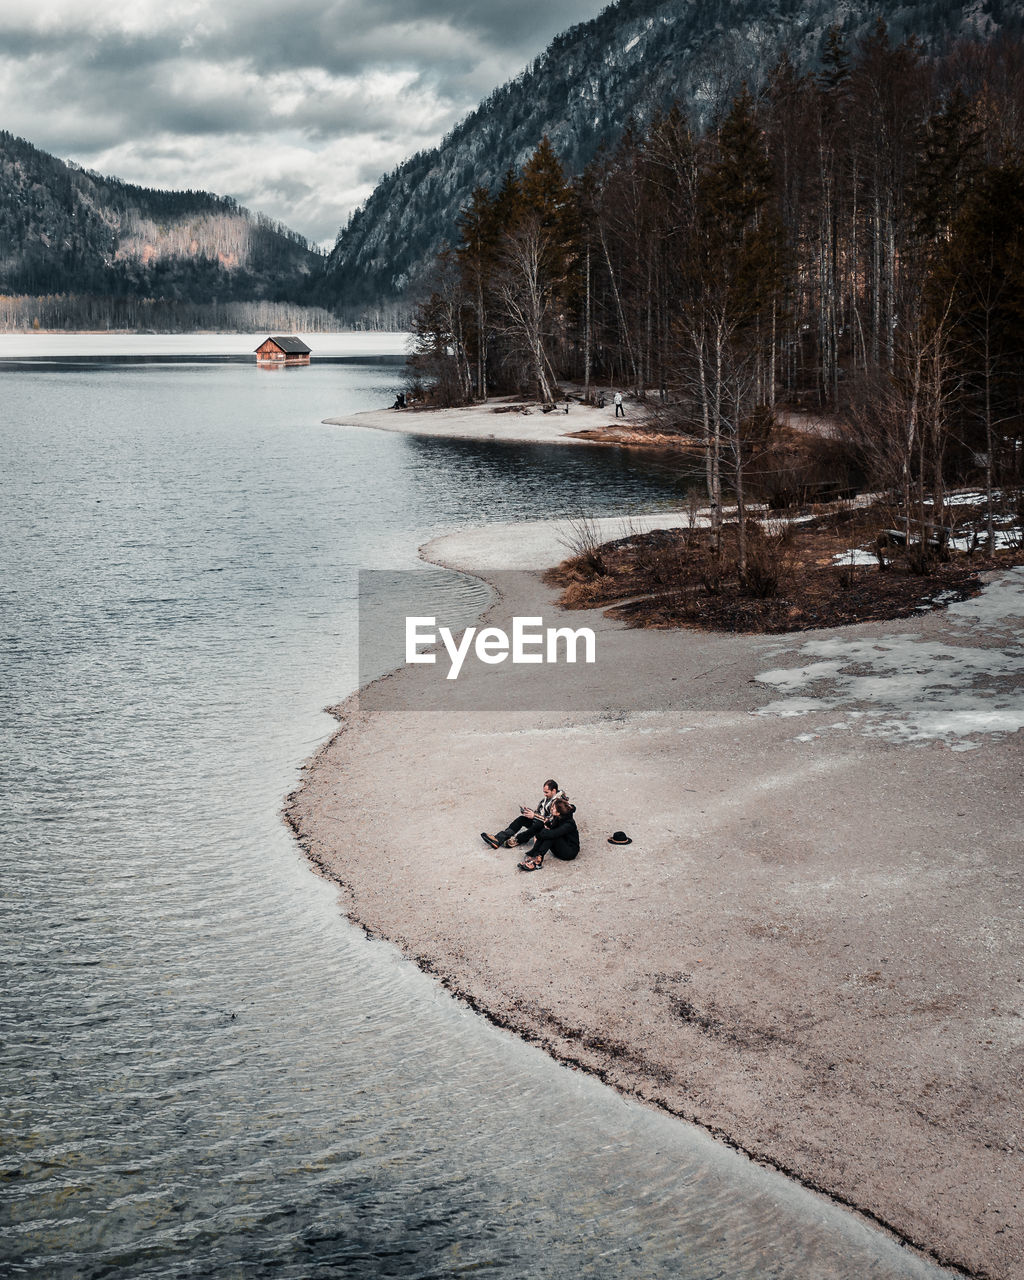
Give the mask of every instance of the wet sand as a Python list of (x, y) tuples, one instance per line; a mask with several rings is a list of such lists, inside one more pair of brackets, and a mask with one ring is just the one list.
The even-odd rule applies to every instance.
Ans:
[[(518, 710), (478, 710), (496, 668), (468, 667), (441, 706), (434, 667), (409, 667), (382, 681), (395, 709), (367, 694), (337, 708), (341, 729), (309, 764), (288, 815), (312, 861), (342, 886), (345, 911), (373, 935), (387, 938), (487, 1016), (618, 1088), (697, 1123), (757, 1158), (861, 1211), (935, 1259), (979, 1276), (1024, 1277), (1022, 1003), (1024, 916), (1020, 732), (988, 732), (1018, 723), (1024, 570), (995, 580), (975, 602), (911, 619), (787, 637), (632, 631), (593, 612), (561, 615), (535, 573), (512, 579), (486, 621), (508, 628), (510, 617), (537, 614), (597, 631), (599, 661), (575, 673), (587, 696), (551, 697), (560, 677), (548, 667), (516, 668)], [(551, 774), (577, 802), (583, 849), (578, 860), (517, 874), (515, 852), (489, 850), (477, 835), (507, 822)], [(479, 530), (439, 539), (424, 550), (429, 559), (478, 573), (544, 567), (563, 555), (556, 528), (539, 525)], [(830, 677), (814, 689), (835, 695), (810, 705), (757, 676), (806, 668), (814, 643), (869, 641), (850, 661), (859, 685)], [(910, 653), (891, 698), (871, 655)], [(625, 848), (605, 842), (618, 827), (634, 838)]]

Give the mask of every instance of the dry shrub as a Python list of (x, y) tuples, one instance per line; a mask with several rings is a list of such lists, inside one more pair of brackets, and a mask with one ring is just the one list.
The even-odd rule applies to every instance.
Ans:
[(793, 566), (794, 533), (791, 525), (783, 525), (777, 532), (768, 532), (755, 522), (751, 522), (748, 528), (745, 572), (739, 577), (746, 593), (759, 599), (773, 599), (778, 596), (783, 582), (792, 574)]
[(863, 472), (853, 448), (842, 438), (815, 435), (791, 430), (777, 432), (751, 467), (748, 476), (752, 491), (775, 510), (806, 505), (812, 501), (831, 500), (855, 493), (863, 485)]
[(911, 542), (905, 549), (904, 556), (908, 568), (911, 573), (917, 575), (929, 575), (942, 558), (942, 554), (940, 550), (929, 544), (926, 537), (920, 537)]
[(655, 534), (634, 539), (629, 545), (629, 549), (638, 580), (648, 589), (672, 587), (678, 583), (686, 571), (686, 559), (688, 555), (688, 541), (682, 531), (674, 531), (671, 535), (659, 537)]
[(593, 581), (581, 581), (577, 580), (570, 583), (564, 587), (559, 603), (562, 608), (569, 609), (582, 609), (594, 607), (600, 602), (600, 594)]
[(708, 548), (702, 548), (694, 555), (694, 563), (701, 586), (708, 595), (717, 596), (722, 592), (728, 577), (728, 569), (721, 555), (715, 550)]
[(842, 591), (849, 591), (856, 583), (858, 566), (854, 563), (852, 554), (849, 560), (838, 565), (835, 576), (839, 587)]
[[(606, 576), (606, 569), (603, 558), (585, 555), (571, 557), (558, 566), (558, 580), (567, 584), (588, 584)], [(595, 559), (600, 561), (599, 565), (595, 563)]]
[(577, 573), (584, 577), (604, 576), (607, 572), (607, 565), (603, 554), (601, 538), (595, 521), (588, 517), (579, 517), (568, 522), (568, 532), (558, 540), (568, 550), (569, 556), (565, 566), (572, 572)]
[(747, 593), (759, 599), (771, 599), (778, 596), (782, 577), (780, 565), (760, 549), (753, 549), (748, 552), (745, 572), (742, 576), (742, 585)]

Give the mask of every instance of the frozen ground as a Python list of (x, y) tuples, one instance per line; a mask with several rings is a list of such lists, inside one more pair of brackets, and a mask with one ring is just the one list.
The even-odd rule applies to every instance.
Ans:
[[(1013, 734), (1024, 727), (1024, 647), (1020, 639), (1024, 622), (1024, 568), (1015, 568), (971, 600), (947, 606), (948, 635), (942, 641), (908, 633), (851, 639), (839, 633), (806, 642), (799, 651), (800, 665), (758, 673), (757, 680), (786, 695), (758, 709), (761, 716), (801, 717), (813, 713), (842, 712), (844, 718), (819, 732), (850, 730), (895, 742), (916, 743), (939, 740), (959, 752), (981, 747), (987, 734)], [(982, 648), (970, 642), (984, 633), (986, 643)], [(801, 735), (802, 742), (816, 735)]]
[(866, 567), (870, 566), (877, 567), (878, 563), (877, 555), (859, 548), (852, 548), (833, 555), (832, 563), (842, 566)]
[[(176, 334), (69, 333), (0, 333), (0, 359), (63, 358), (78, 356), (140, 356), (239, 355), (254, 354), (256, 348), (268, 335), (268, 330), (255, 334), (213, 333)], [(332, 333), (298, 334), (312, 350), (314, 356), (405, 355), (410, 334), (401, 333), (360, 332), (336, 332)]]

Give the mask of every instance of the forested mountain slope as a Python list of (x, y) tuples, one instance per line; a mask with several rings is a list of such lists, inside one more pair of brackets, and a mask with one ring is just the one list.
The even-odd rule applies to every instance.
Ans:
[(383, 179), (368, 201), (340, 233), (316, 299), (327, 307), (356, 308), (400, 295), (424, 273), (443, 239), (455, 240), (455, 220), (476, 185), (495, 188), (511, 165), (520, 166), (546, 133), (564, 164), (577, 172), (604, 143), (615, 143), (630, 117), (646, 121), (654, 110), (678, 98), (697, 120), (710, 121), (726, 107), (744, 80), (756, 87), (785, 47), (799, 70), (816, 62), (831, 24), (839, 23), (850, 43), (871, 32), (881, 15), (895, 42), (912, 33), (936, 51), (960, 35), (987, 37), (1024, 31), (1023, 0), (909, 0), (909, 4), (883, 0), (661, 0), (619, 0), (594, 19), (562, 33), (530, 67), (491, 95), (434, 150), (417, 154)]
[(302, 299), (312, 275), (322, 270), (323, 258), (301, 237), (227, 198), (196, 191), (164, 191), (140, 187), (88, 172), (56, 158), (9, 133), (0, 131), (0, 292), (25, 295), (70, 294), (106, 297), (152, 297), (185, 302), (256, 300), (292, 301)]

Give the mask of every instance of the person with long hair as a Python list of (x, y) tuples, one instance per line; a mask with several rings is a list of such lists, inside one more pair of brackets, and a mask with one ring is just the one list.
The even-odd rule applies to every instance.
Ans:
[(562, 799), (555, 799), (552, 804), (542, 832), (538, 835), (531, 855), (518, 864), (518, 869), (529, 872), (539, 870), (543, 865), (545, 855), (550, 852), (556, 857), (565, 861), (573, 860), (578, 856), (580, 847), (579, 835), (574, 816), (574, 807)]
[(524, 846), (535, 836), (543, 831), (553, 803), (557, 800), (567, 801), (567, 797), (564, 791), (560, 790), (556, 781), (549, 778), (543, 785), (543, 796), (535, 809), (522, 807), (520, 815), (515, 818), (503, 829), (493, 834), (481, 831), (481, 838), (493, 848)]

